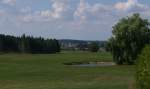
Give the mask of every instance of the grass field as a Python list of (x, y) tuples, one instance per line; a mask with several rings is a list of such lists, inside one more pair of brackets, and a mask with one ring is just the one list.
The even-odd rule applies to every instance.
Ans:
[(135, 73), (134, 66), (125, 65), (123, 66), (103, 67), (75, 67), (63, 65), (63, 63), (67, 62), (90, 61), (112, 61), (112, 56), (108, 53), (98, 53), (78, 52), (62, 52), (64, 53), (56, 54), (39, 54), (35, 55), (27, 54), (6, 54), (0, 55), (0, 89), (133, 89), (132, 83), (133, 85), (134, 83), (134, 77)]

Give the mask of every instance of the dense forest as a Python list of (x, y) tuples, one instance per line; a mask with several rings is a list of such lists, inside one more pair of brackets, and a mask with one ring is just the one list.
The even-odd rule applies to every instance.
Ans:
[(45, 39), (41, 37), (37, 37), (27, 36), (25, 34), (20, 37), (18, 37), (7, 35), (0, 34), (0, 52), (3, 53), (10, 52), (25, 53), (53, 53), (60, 52), (60, 47), (59, 42), (55, 39)]

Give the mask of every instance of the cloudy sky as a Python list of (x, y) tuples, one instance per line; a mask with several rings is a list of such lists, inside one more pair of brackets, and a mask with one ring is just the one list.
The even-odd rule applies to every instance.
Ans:
[(150, 0), (0, 0), (0, 33), (3, 34), (17, 35), (18, 36), (24, 33), (28, 35), (41, 36), (47, 38), (68, 39), (92, 40), (106, 40), (111, 36), (112, 26), (121, 18), (125, 16), (130, 15), (137, 12), (140, 13), (143, 18), (145, 18), (150, 19)]

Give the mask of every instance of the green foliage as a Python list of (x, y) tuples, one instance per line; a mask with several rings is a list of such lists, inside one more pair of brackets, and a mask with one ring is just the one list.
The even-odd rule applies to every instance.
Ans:
[(142, 54), (140, 55), (138, 59), (137, 70), (137, 85), (138, 89), (150, 89), (150, 46), (146, 46), (143, 50)]
[(99, 48), (99, 44), (96, 42), (92, 42), (89, 46), (89, 50), (92, 52), (98, 52)]
[(60, 47), (59, 42), (55, 39), (46, 39), (39, 37), (38, 38), (36, 37), (25, 36), (25, 34), (20, 37), (16, 37), (7, 35), (0, 35), (0, 52), (16, 52), (21, 53), (19, 52), (24, 53), (53, 53), (60, 52)]
[(137, 55), (140, 54), (141, 51), (145, 45), (145, 44), (149, 43), (150, 39), (150, 33), (149, 24), (148, 20), (144, 19), (141, 18), (139, 14), (134, 14), (133, 16), (121, 19), (113, 28), (113, 35), (111, 39), (109, 41), (109, 45), (111, 52), (112, 52), (114, 61), (118, 64), (128, 63), (129, 64), (133, 64), (137, 58)]

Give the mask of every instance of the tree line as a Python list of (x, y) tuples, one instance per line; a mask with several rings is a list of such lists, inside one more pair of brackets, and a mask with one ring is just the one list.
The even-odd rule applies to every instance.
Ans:
[(20, 37), (17, 37), (8, 35), (0, 34), (0, 52), (3, 53), (3, 52), (5, 53), (10, 52), (25, 53), (55, 53), (60, 52), (60, 47), (59, 42), (55, 39), (45, 39), (41, 37), (37, 37), (27, 36), (24, 34)]

